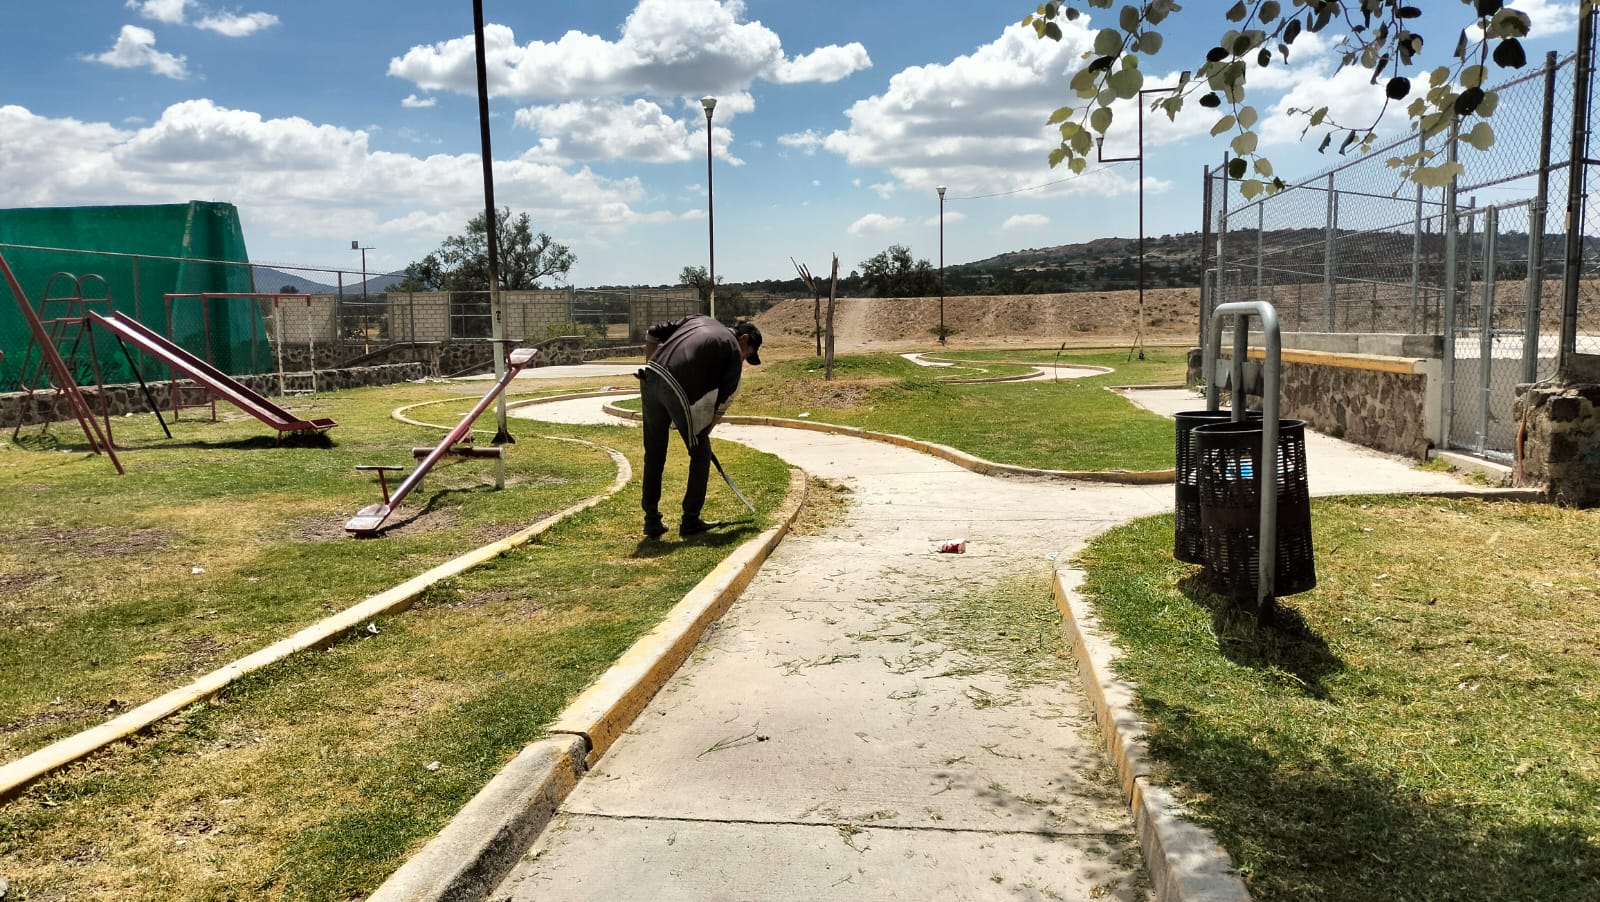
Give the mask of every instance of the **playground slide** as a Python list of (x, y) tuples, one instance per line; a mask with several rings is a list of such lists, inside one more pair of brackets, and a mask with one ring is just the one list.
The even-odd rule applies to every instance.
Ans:
[(230, 403), (277, 430), (280, 435), (285, 432), (322, 431), (337, 425), (332, 418), (302, 419), (203, 360), (135, 320), (115, 312), (106, 314), (90, 311), (88, 315), (94, 325), (105, 329), (203, 386), (217, 397)]

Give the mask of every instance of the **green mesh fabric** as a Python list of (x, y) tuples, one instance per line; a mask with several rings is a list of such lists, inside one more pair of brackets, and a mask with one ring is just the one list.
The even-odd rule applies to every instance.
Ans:
[[(75, 293), (91, 299), (108, 298), (114, 310), (130, 315), (233, 375), (259, 370), (265, 333), (259, 309), (245, 301), (211, 300), (175, 299), (170, 314), (164, 299), (168, 293), (251, 292), (251, 272), (237, 209), (231, 204), (193, 201), (187, 204), (0, 209), (0, 249), (42, 320), (74, 314), (74, 305), (68, 301)], [(0, 391), (17, 390), (32, 336), (9, 290), (0, 289)], [(129, 364), (112, 336), (95, 335), (95, 350), (105, 384), (133, 381)], [(75, 359), (80, 383), (92, 380), (86, 345), (80, 345)], [(146, 379), (166, 378), (165, 369), (148, 360), (141, 363)], [(87, 306), (103, 311), (108, 304), (100, 300)]]

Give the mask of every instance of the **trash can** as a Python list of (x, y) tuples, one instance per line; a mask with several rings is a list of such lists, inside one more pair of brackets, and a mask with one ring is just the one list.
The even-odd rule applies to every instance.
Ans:
[[(1201, 541), (1207, 576), (1219, 592), (1244, 600), (1257, 597), (1260, 541), (1262, 422), (1258, 420), (1202, 424), (1191, 430), (1195, 445)], [(1280, 597), (1307, 591), (1316, 585), (1313, 555), (1303, 420), (1280, 419), (1277, 449), (1277, 527), (1273, 597)]]
[[(1200, 503), (1198, 471), (1198, 459), (1193, 432), (1198, 426), (1231, 421), (1232, 413), (1228, 410), (1200, 410), (1176, 413), (1174, 556), (1176, 560), (1194, 564), (1204, 564), (1204, 551), (1200, 520)], [(1260, 422), (1263, 414), (1259, 411), (1246, 411), (1246, 421)]]

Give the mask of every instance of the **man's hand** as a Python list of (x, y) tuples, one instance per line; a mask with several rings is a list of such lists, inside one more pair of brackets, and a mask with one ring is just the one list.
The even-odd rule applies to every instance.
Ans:
[(644, 348), (644, 355), (647, 362), (653, 359), (654, 355), (659, 348), (660, 343), (656, 341), (647, 339)]

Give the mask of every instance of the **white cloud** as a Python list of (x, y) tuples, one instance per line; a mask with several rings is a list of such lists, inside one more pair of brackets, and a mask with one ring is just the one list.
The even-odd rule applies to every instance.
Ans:
[(866, 215), (853, 222), (847, 229), (847, 233), (853, 236), (859, 236), (875, 233), (886, 233), (893, 232), (902, 228), (906, 225), (907, 220), (902, 217), (888, 217), (875, 213)]
[[(493, 23), (485, 26), (485, 55), (491, 94), (521, 98), (584, 99), (642, 94), (696, 96), (707, 91), (743, 90), (756, 81), (836, 80), (871, 63), (859, 45), (826, 47), (792, 60), (786, 57), (777, 34), (758, 22), (739, 22), (746, 9), (740, 0), (642, 0), (624, 22), (618, 41), (571, 30), (555, 42), (534, 41), (520, 47), (511, 28)], [(411, 81), (422, 89), (475, 93), (475, 40), (469, 35), (433, 44), (416, 46), (390, 61), (388, 74)]]
[(789, 61), (780, 62), (772, 74), (772, 80), (779, 83), (821, 82), (828, 83), (839, 81), (853, 73), (871, 67), (871, 62), (866, 50), (860, 43), (853, 42), (844, 46), (830, 45)]
[(175, 79), (184, 79), (188, 75), (185, 57), (155, 50), (155, 35), (150, 29), (124, 24), (112, 49), (97, 55), (84, 55), (83, 59), (108, 65), (117, 68), (146, 68), (156, 74)]
[[(650, 163), (676, 163), (703, 158), (706, 146), (704, 111), (696, 101), (684, 118), (674, 118), (653, 101), (638, 99), (629, 104), (600, 100), (575, 102), (518, 110), (515, 119), (517, 125), (531, 129), (541, 136), (535, 152), (539, 158), (555, 162), (582, 160), (625, 160)], [(736, 167), (744, 162), (730, 153), (731, 131), (717, 123), (740, 112), (752, 103), (746, 95), (732, 95), (725, 104), (719, 102), (713, 118), (712, 141), (714, 155)]]
[(800, 133), (780, 135), (777, 140), (781, 146), (797, 149), (806, 155), (812, 155), (823, 145), (823, 136), (817, 131), (809, 129)]
[(402, 107), (415, 109), (418, 108), (428, 108), (436, 106), (437, 102), (437, 98), (431, 97), (419, 97), (415, 94), (411, 94), (404, 98), (401, 102)]
[(193, 0), (127, 0), (125, 7), (138, 11), (143, 17), (167, 24), (184, 24), (186, 7), (193, 5)]
[(869, 185), (868, 188), (876, 194), (882, 199), (888, 200), (895, 192), (898, 186), (892, 182), (880, 183)]
[(280, 23), (278, 17), (270, 13), (254, 12), (245, 14), (214, 14), (206, 16), (195, 23), (198, 28), (211, 31), (229, 37), (244, 37)]
[(1020, 214), (1009, 217), (1001, 226), (1002, 230), (1034, 229), (1049, 225), (1051, 221), (1048, 217), (1038, 214)]
[[(1000, 192), (1032, 186), (1052, 180), (1044, 161), (1060, 136), (1046, 121), (1054, 99), (1070, 99), (1069, 74), (1079, 65), (1080, 55), (1092, 48), (1093, 33), (1085, 16), (1064, 25), (1062, 41), (1039, 40), (1032, 30), (1010, 25), (993, 41), (947, 63), (911, 67), (893, 75), (883, 93), (856, 102), (846, 112), (850, 125), (825, 137), (825, 147), (853, 165), (886, 170), (902, 188), (931, 193), (935, 185), (946, 184), (961, 194)], [(1089, 183), (1072, 182), (1053, 191), (1079, 190)]]
[[(1365, 128), (1377, 121), (1376, 131), (1382, 134), (1403, 132), (1407, 126), (1406, 101), (1385, 103), (1386, 97), (1381, 86), (1371, 84), (1371, 72), (1353, 65), (1333, 74), (1302, 80), (1264, 112), (1257, 129), (1262, 145), (1294, 144), (1300, 142), (1309, 120), (1305, 114), (1290, 115), (1289, 110), (1315, 110), (1325, 106), (1329, 108), (1328, 120), (1348, 128)], [(1426, 85), (1426, 74), (1418, 73), (1412, 77), (1413, 85)], [(1318, 135), (1328, 129), (1312, 129), (1310, 135)]]
[[(968, 218), (965, 214), (958, 211), (949, 211), (944, 214), (943, 218), (943, 222), (947, 225), (963, 221)], [(925, 225), (935, 228), (939, 227), (941, 221), (939, 216), (936, 215), (924, 221)]]
[[(347, 247), (351, 229), (395, 256), (397, 265), (421, 257), (481, 210), (482, 170), (477, 154), (410, 155), (370, 149), (367, 132), (314, 123), (299, 117), (267, 119), (257, 113), (221, 107), (208, 100), (192, 100), (169, 106), (151, 126), (135, 129), (39, 116), (20, 106), (0, 106), (0, 179), (20, 187), (9, 199), (16, 205), (37, 206), (100, 204), (179, 203), (198, 198), (238, 202), (252, 241), (257, 236), (303, 262), (326, 257), (327, 249)], [(497, 202), (532, 214), (540, 227), (573, 244), (621, 227), (677, 217), (675, 212), (637, 209), (647, 196), (636, 178), (611, 179), (582, 168), (575, 171), (524, 157), (495, 161)], [(43, 146), (55, 148), (51, 155), (27, 151)]]

